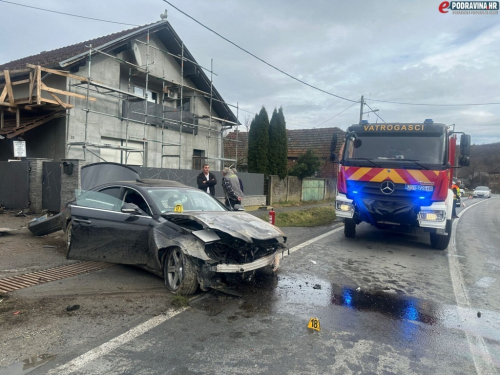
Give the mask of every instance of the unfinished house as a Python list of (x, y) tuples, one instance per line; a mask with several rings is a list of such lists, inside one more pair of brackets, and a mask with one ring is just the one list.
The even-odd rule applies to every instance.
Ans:
[(200, 169), (202, 163), (207, 162), (219, 170), (223, 161), (223, 131), (237, 125), (237, 118), (214, 87), (212, 67), (199, 65), (169, 23), (164, 20), (152, 24), (127, 30), (73, 45), (27, 57), (0, 65), (0, 160), (14, 159), (13, 140), (25, 140), (27, 158), (44, 158), (56, 161), (64, 159), (80, 159), (85, 164), (103, 161), (147, 167), (186, 169)]

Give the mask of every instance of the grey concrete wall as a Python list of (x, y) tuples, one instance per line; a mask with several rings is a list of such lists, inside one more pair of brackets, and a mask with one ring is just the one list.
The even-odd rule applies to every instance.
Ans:
[(329, 199), (334, 198), (336, 197), (337, 189), (337, 180), (333, 178), (326, 178), (325, 181), (325, 199)]
[[(81, 161), (76, 159), (63, 159), (61, 163), (61, 204), (64, 205), (68, 202), (75, 199), (75, 190), (80, 190), (81, 186)], [(73, 174), (69, 175), (63, 172), (63, 162), (73, 163)]]
[(284, 179), (279, 179), (278, 176), (273, 175), (269, 177), (269, 193), (268, 198), (269, 206), (279, 202), (297, 201), (301, 201), (302, 185), (300, 179), (294, 176), (288, 176)]
[(29, 190), (30, 208), (30, 212), (38, 214), (42, 212), (42, 196), (43, 174), (43, 163), (52, 161), (52, 159), (36, 158), (29, 158), (30, 166), (29, 178), (30, 180)]

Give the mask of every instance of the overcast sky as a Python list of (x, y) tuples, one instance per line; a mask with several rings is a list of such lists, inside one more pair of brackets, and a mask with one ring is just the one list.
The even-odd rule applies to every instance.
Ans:
[[(456, 130), (470, 133), (475, 144), (500, 142), (499, 105), (440, 107), (388, 104), (376, 100), (431, 104), (500, 103), (500, 15), (443, 14), (438, 11), (441, 0), (372, 1), (220, 0), (169, 0), (174, 5), (235, 43), (289, 74), (331, 93), (356, 101), (363, 95), (372, 109), (379, 109), (379, 116), (387, 122), (422, 122), (427, 118), (448, 124), (456, 124)], [(163, 10), (168, 9), (168, 19), (187, 47), (201, 65), (210, 66), (210, 58), (214, 60), (214, 84), (228, 103), (239, 104), (242, 109), (255, 113), (264, 105), (270, 114), (275, 107), (283, 106), (288, 130), (318, 127), (346, 127), (359, 121), (360, 104), (355, 104), (339, 116), (330, 119), (353, 104), (318, 91), (288, 77), (257, 60), (197, 24), (161, 0), (12, 0), (18, 3), (70, 13), (140, 25), (158, 21)], [(12, 5), (0, 0), (0, 63), (65, 46), (129, 28), (128, 26), (85, 20)], [(372, 113), (363, 115), (371, 122), (382, 122)], [(239, 120), (243, 122), (248, 113), (240, 112)]]

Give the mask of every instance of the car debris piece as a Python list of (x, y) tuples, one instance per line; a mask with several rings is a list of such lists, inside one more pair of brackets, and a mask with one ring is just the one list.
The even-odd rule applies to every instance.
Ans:
[(311, 263), (316, 264), (317, 264), (317, 262), (313, 260), (310, 260)]
[(481, 311), (478, 311), (477, 313), (477, 317), (480, 318), (481, 316)]
[(68, 312), (78, 310), (80, 307), (80, 305), (74, 305), (73, 306), (69, 306), (66, 308), (66, 312), (67, 310)]
[(58, 246), (48, 245), (44, 245), (43, 248), (58, 248)]
[(18, 229), (2, 228), (0, 228), (0, 236), (11, 234), (13, 234), (10, 232), (17, 231)]
[(47, 235), (60, 230), (63, 229), (62, 226), (63, 222), (61, 221), (63, 217), (62, 217), (61, 213), (50, 217), (46, 214), (38, 218), (31, 220), (28, 225), (28, 228), (32, 234), (36, 236), (40, 236)]
[(315, 284), (313, 287), (313, 289), (322, 289), (321, 285), (319, 284)]
[(12, 314), (14, 315), (18, 315), (22, 312), (21, 311), (17, 311)]

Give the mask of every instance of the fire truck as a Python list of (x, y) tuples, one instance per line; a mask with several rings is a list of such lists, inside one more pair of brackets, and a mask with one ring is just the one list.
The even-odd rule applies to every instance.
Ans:
[[(346, 237), (355, 237), (357, 224), (365, 222), (381, 229), (393, 228), (414, 231), (418, 228), (430, 233), (430, 242), (432, 247), (439, 250), (446, 249), (451, 238), (452, 222), (453, 193), (451, 189), (454, 168), (470, 165), (470, 136), (461, 132), (460, 143), (460, 156), (456, 155), (457, 135), (453, 127), (427, 119), (422, 123), (391, 123), (375, 124), (364, 121), (348, 128), (340, 151), (335, 210), (337, 216), (345, 219), (344, 233)], [(331, 140), (330, 160), (336, 160), (335, 152), (338, 140), (336, 133)], [(454, 166), (457, 157), (459, 166)]]

